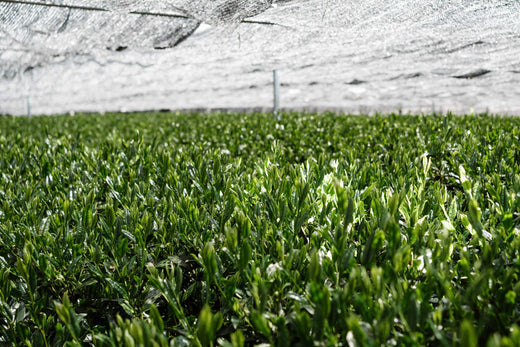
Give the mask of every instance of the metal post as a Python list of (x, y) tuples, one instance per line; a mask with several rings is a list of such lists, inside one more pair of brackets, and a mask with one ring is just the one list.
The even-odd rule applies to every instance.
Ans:
[(28, 95), (26, 100), (27, 104), (27, 117), (30, 118), (31, 116), (31, 109), (30, 98)]
[(277, 69), (273, 70), (273, 94), (274, 92), (273, 101), (273, 114), (276, 120), (280, 121), (281, 117), (280, 118), (279, 106), (280, 98), (279, 100), (280, 83), (278, 73)]

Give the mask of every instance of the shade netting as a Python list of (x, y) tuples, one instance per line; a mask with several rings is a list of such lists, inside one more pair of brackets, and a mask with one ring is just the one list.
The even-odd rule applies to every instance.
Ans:
[(44, 113), (83, 110), (238, 107), (269, 107), (271, 100), (270, 85), (271, 69), (278, 68), (282, 76), (282, 105), (291, 108), (336, 108), (351, 111), (454, 109), (465, 112), (473, 109), (512, 113), (520, 111), (518, 104), (520, 71), (520, 5), (519, 1), (491, 0), (487, 1), (411, 0), (285, 0), (172, 0), (162, 1), (56, 0), (26, 1), (0, 1), (0, 112), (25, 113), (25, 100), (30, 96), (35, 111)]

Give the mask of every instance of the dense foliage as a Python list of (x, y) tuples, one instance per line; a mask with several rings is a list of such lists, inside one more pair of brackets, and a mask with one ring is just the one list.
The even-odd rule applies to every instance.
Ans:
[(259, 344), (304, 346), (357, 345), (518, 345), (520, 338), (520, 174), (520, 119), (485, 116), (359, 116), (288, 114), (278, 123), (268, 115), (109, 114), (27, 118), (2, 117), (0, 125), (0, 345), (47, 345), (238, 346)]

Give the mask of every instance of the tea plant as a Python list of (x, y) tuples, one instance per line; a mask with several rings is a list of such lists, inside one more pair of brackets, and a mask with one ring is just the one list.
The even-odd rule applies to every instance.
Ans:
[(0, 345), (197, 346), (296, 345), (458, 345), (519, 346), (520, 337), (520, 170), (520, 119), (490, 116), (361, 116), (291, 114), (278, 123), (266, 114), (241, 115), (121, 114), (20, 118), (0, 116)]

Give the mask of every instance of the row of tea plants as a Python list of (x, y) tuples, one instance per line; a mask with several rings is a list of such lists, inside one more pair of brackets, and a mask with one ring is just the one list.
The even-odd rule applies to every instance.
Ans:
[(520, 342), (520, 211), (520, 118), (488, 116), (365, 116), (286, 114), (279, 123), (266, 114), (237, 115), (157, 114), (59, 116), (30, 118), (0, 117), (0, 345), (57, 346), (244, 346), (257, 345), (294, 346), (459, 345), (518, 346)]

